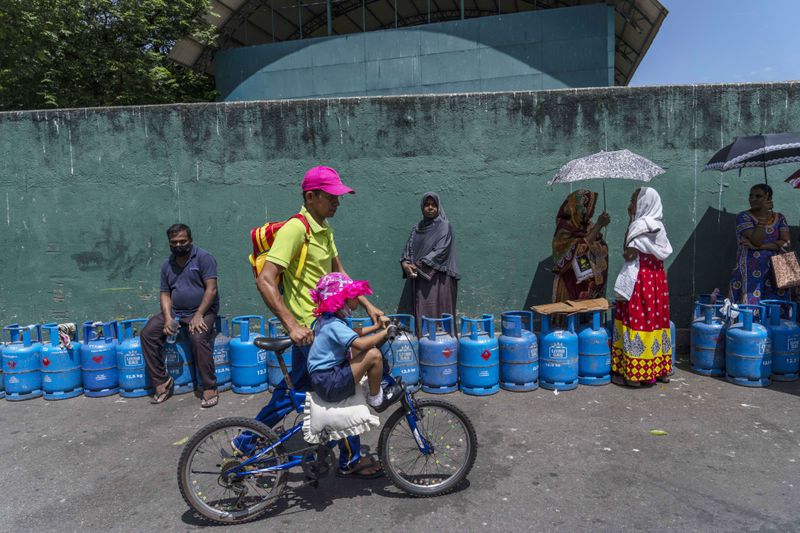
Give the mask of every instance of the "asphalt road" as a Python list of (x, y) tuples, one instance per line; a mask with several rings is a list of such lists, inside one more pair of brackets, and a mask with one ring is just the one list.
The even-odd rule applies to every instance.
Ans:
[[(446, 396), (469, 414), (478, 432), (479, 453), (466, 487), (451, 495), (430, 499), (410, 499), (383, 478), (371, 481), (341, 480), (332, 476), (322, 481), (319, 488), (304, 487), (286, 496), (264, 520), (230, 529), (248, 531), (371, 530), (442, 531), (632, 531), (637, 530), (684, 531), (800, 531), (800, 382), (774, 385), (767, 389), (747, 389), (678, 369), (671, 383), (637, 391), (612, 385), (555, 394), (541, 389), (528, 393), (503, 392), (490, 397), (471, 397), (457, 393)], [(2, 479), (1, 531), (190, 531), (208, 526), (188, 511), (176, 484), (176, 466), (182, 440), (217, 417), (255, 414), (268, 399), (268, 393), (245, 397), (226, 391), (217, 407), (203, 411), (193, 395), (176, 396), (161, 406), (151, 406), (147, 399), (81, 398), (58, 402), (39, 400), (0, 403), (0, 467)], [(378, 431), (371, 431), (363, 439), (375, 449)], [(664, 430), (668, 435), (651, 435), (653, 429)]]

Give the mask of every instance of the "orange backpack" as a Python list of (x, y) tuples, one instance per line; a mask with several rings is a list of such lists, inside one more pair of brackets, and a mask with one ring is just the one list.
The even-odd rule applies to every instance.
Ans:
[(263, 268), (268, 253), (274, 242), (276, 233), (288, 222), (293, 219), (297, 219), (301, 221), (306, 228), (305, 240), (299, 254), (299, 262), (295, 277), (299, 277), (305, 264), (310, 238), (310, 226), (304, 215), (300, 214), (296, 214), (286, 221), (276, 222), (268, 222), (261, 226), (253, 228), (250, 233), (253, 249), (253, 253), (249, 255), (249, 261), (253, 269), (254, 276), (257, 278)]

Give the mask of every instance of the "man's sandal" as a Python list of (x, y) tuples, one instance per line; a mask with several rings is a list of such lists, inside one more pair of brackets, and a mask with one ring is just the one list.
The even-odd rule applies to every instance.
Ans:
[(161, 392), (156, 392), (151, 400), (150, 404), (160, 404), (164, 402), (173, 394), (174, 381), (171, 375), (165, 383), (165, 389)]
[[(360, 479), (365, 480), (378, 478), (384, 475), (384, 471), (379, 461), (375, 460), (372, 456), (365, 456), (359, 463), (350, 469), (345, 471), (338, 469), (336, 473), (337, 477), (341, 478)], [(379, 467), (372, 472), (364, 472), (374, 468)]]
[(201, 407), (204, 408), (210, 408), (217, 405), (219, 400), (219, 396), (218, 393), (213, 395), (213, 396), (209, 398), (205, 398), (205, 396), (201, 401)]

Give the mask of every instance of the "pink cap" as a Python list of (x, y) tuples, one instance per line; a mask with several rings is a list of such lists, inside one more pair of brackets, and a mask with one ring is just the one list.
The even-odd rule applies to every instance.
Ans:
[(302, 192), (316, 190), (320, 190), (333, 195), (338, 196), (346, 194), (355, 194), (354, 190), (344, 185), (339, 175), (333, 168), (324, 166), (317, 166), (308, 170), (305, 175), (302, 182)]
[(333, 272), (325, 275), (317, 282), (316, 288), (309, 291), (313, 301), (317, 306), (313, 311), (314, 316), (319, 316), (324, 312), (333, 313), (344, 307), (347, 299), (354, 299), (363, 295), (371, 295), (372, 291), (368, 282), (364, 280), (353, 280), (344, 274), (337, 272)]

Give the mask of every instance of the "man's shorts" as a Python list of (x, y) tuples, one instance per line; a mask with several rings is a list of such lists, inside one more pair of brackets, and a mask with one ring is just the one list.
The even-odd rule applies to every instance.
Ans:
[(341, 401), (355, 394), (355, 386), (354, 377), (348, 361), (344, 361), (343, 363), (330, 369), (320, 370), (311, 373), (311, 380), (314, 393), (324, 401), (332, 403)]

